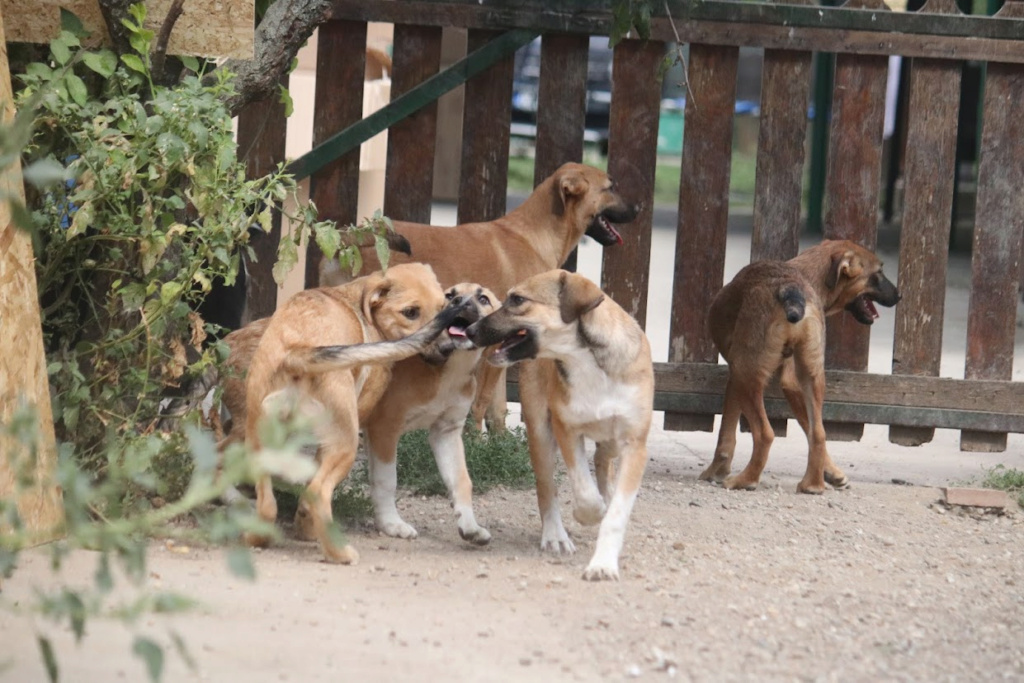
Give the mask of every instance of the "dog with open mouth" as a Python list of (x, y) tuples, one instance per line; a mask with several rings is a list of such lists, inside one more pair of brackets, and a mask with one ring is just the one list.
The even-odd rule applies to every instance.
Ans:
[[(494, 347), (484, 356), (489, 363), (502, 368), (520, 362), (519, 389), (542, 522), (541, 547), (545, 551), (573, 553), (575, 548), (562, 523), (554, 478), (555, 452), (561, 450), (574, 494), (574, 516), (581, 524), (600, 524), (595, 551), (582, 577), (589, 580), (619, 579), (619, 553), (648, 458), (647, 441), (653, 410), (654, 379), (649, 341), (636, 321), (591, 281), (581, 275), (558, 269), (530, 277), (510, 290), (501, 309), (470, 326), (466, 332), (476, 345)], [(596, 485), (586, 460), (585, 438), (595, 442)]]
[[(892, 308), (901, 298), (896, 286), (884, 275), (881, 261), (874, 253), (848, 240), (829, 240), (809, 248), (787, 262), (763, 261), (747, 265), (713, 299), (707, 319), (709, 333), (729, 367), (721, 424), (713, 461), (699, 478), (717, 482), (729, 489), (754, 489), (758, 485), (774, 436), (764, 408), (763, 390), (773, 376), (777, 376), (786, 399), (808, 440), (808, 465), (797, 490), (804, 493), (824, 493), (827, 483), (839, 489), (848, 485), (848, 478), (828, 455), (822, 416), (825, 386), (825, 318), (848, 310), (861, 324), (871, 325), (879, 316), (875, 303)], [(750, 461), (741, 473), (729, 477), (736, 443), (736, 431), (741, 412), (748, 421), (754, 444)]]
[[(413, 255), (392, 253), (391, 263), (420, 262), (431, 265), (444, 288), (460, 282), (475, 282), (504, 298), (511, 287), (531, 276), (561, 267), (585, 234), (607, 248), (623, 243), (617, 226), (634, 221), (640, 207), (629, 202), (619, 193), (613, 179), (604, 171), (584, 164), (565, 163), (538, 185), (520, 206), (494, 220), (462, 224), (451, 227), (425, 225), (395, 220), (393, 230), (408, 239)], [(486, 417), (489, 429), (504, 429), (505, 408), (503, 370), (483, 365), (472, 412), (475, 423), (480, 427)], [(323, 261), (320, 270), (320, 286), (338, 284), (350, 276), (335, 262)], [(361, 250), (364, 272), (379, 268), (374, 249)]]

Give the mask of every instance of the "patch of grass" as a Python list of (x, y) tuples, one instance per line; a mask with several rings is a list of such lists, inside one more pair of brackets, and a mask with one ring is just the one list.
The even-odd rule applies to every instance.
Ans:
[[(360, 461), (355, 464), (348, 477), (337, 486), (332, 501), (332, 509), (335, 520), (341, 523), (361, 523), (372, 518), (373, 510), (372, 502), (368, 495), (368, 474), (365, 462)], [(304, 490), (304, 486), (275, 481), (275, 493), (278, 504), (278, 520), (291, 522), (297, 510), (299, 499)]]
[[(481, 493), (497, 486), (504, 486), (508, 488), (527, 488), (534, 485), (534, 477), (525, 437), (525, 430), (521, 426), (499, 433), (484, 433), (467, 424), (463, 434), (467, 465), (475, 493)], [(437, 470), (437, 466), (424, 429), (405, 434), (401, 437), (398, 448), (398, 485), (417, 495), (447, 495), (447, 490)]]
[(1013, 468), (1008, 468), (1002, 465), (997, 465), (987, 471), (985, 478), (979, 484), (985, 488), (995, 489), (1005, 491), (1011, 494), (1016, 494), (1018, 504), (1024, 508), (1024, 472)]

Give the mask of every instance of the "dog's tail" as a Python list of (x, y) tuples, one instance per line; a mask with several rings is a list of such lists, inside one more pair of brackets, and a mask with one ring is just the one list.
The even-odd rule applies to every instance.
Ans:
[(376, 242), (376, 237), (380, 236), (385, 239), (390, 250), (399, 252), (411, 256), (412, 252), (410, 243), (407, 238), (396, 232), (391, 227), (381, 232), (372, 232), (364, 230), (340, 230), (341, 245), (354, 246), (361, 248), (366, 248), (374, 246)]
[(805, 312), (806, 300), (801, 287), (796, 284), (787, 284), (778, 291), (777, 297), (785, 312), (787, 320), (791, 323), (796, 323), (803, 319)]
[(461, 302), (459, 305), (449, 305), (424, 327), (412, 334), (399, 340), (346, 345), (312, 347), (291, 352), (282, 363), (281, 370), (288, 373), (319, 373), (339, 370), (361, 365), (393, 363), (426, 351), (438, 336), (450, 327), (465, 307)]

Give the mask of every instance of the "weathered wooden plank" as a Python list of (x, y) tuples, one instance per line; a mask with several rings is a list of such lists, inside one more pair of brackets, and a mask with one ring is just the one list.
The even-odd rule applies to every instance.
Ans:
[[(989, 64), (985, 83), (983, 121), (978, 181), (978, 192), (972, 251), (972, 280), (967, 333), (966, 378), (971, 379), (1011, 379), (1013, 367), (1017, 290), (1021, 275), (1021, 255), (1024, 227), (1024, 167), (1024, 118), (1017, 109), (1024, 100), (1024, 65)], [(961, 434), (961, 449), (975, 451), (1003, 451), (1006, 447), (1006, 434), (965, 431)]]
[[(961, 74), (961, 64), (947, 60), (915, 59), (911, 68), (910, 111), (905, 168), (905, 201), (900, 246), (901, 259), (898, 280), (903, 298), (896, 308), (896, 329), (893, 354), (893, 374), (938, 375), (941, 361), (945, 287), (935, 285), (946, 283), (946, 277), (955, 167), (955, 150)], [(919, 445), (931, 440), (935, 430), (892, 427), (889, 435), (890, 441), (904, 445)], [(954, 0), (929, 0), (927, 8), (933, 11), (958, 12)]]
[(654, 192), (661, 91), (660, 67), (665, 54), (665, 44), (655, 41), (623, 40), (615, 46), (613, 58), (613, 79), (609, 131), (608, 171), (622, 195), (642, 205), (637, 217), (622, 232), (623, 244), (603, 250), (602, 288), (645, 328), (646, 324)]
[[(437, 105), (436, 100), (389, 128), (385, 185), (384, 214), (392, 219), (425, 223), (430, 222), (437, 123)], [(393, 44), (393, 68), (391, 93), (392, 101), (436, 73), (439, 67), (441, 50), (441, 28), (401, 24), (394, 27)]]
[[(550, 33), (542, 38), (535, 149), (535, 168), (534, 185), (539, 184), (564, 163), (582, 160), (585, 123), (589, 36), (582, 34)], [(574, 248), (563, 267), (575, 272), (577, 254)]]
[[(676, 1), (670, 4), (675, 22), (656, 16), (651, 23), (651, 39), (671, 42), (678, 32), (680, 42), (689, 43), (883, 55), (898, 54), (910, 57), (987, 60), (1024, 63), (1024, 52), (1020, 47), (1021, 27), (1016, 20), (977, 16), (943, 16), (925, 12), (887, 12), (819, 6), (795, 8), (799, 16), (786, 16), (772, 11), (773, 4), (706, 1), (688, 4), (689, 16)], [(334, 17), (341, 18), (488, 29), (533, 28), (540, 30), (608, 35), (612, 27), (611, 12), (598, 6), (570, 9), (515, 2), (497, 6), (467, 0), (444, 4), (419, 0), (398, 2), (355, 0), (334, 0)], [(732, 16), (722, 17), (723, 9)]]
[[(245, 161), (247, 179), (259, 178), (272, 172), (286, 159), (286, 124), (285, 105), (275, 96), (249, 105), (239, 114), (237, 128), (238, 156)], [(248, 262), (248, 289), (244, 323), (272, 315), (276, 309), (278, 289), (271, 270), (276, 262), (282, 227), (280, 210), (274, 210), (270, 234), (253, 235), (250, 244), (256, 259)], [(287, 73), (281, 80), (281, 85), (287, 89), (289, 80)]]
[[(513, 57), (509, 55), (466, 83), (463, 128), (463, 151), (458, 208), (458, 223), (494, 220), (505, 213), (510, 131)], [(470, 30), (468, 40), (468, 49), (472, 52), (500, 34), (489, 31)]]
[[(362, 118), (363, 88), (365, 74), (366, 22), (330, 20), (318, 28), (317, 61), (317, 78), (314, 99), (313, 146), (317, 146), (329, 137)], [(312, 175), (310, 196), (318, 210), (320, 218), (336, 221), (340, 225), (350, 225), (357, 221), (359, 170), (359, 148), (354, 148)], [(307, 248), (305, 282), (307, 288), (319, 286), (319, 266), (323, 255), (312, 240)]]
[[(823, 413), (828, 421), (855, 422), (911, 426), (928, 425), (945, 428), (993, 429), (1003, 431), (1024, 432), (1024, 383), (992, 380), (964, 380), (938, 377), (887, 375), (841, 370), (826, 370), (826, 394)], [(728, 369), (726, 365), (711, 363), (655, 363), (655, 410), (680, 410), (714, 415), (721, 412)], [(779, 418), (792, 416), (777, 384), (773, 383), (765, 389), (766, 410), (771, 417)], [(509, 377), (510, 396), (515, 397), (516, 375), (513, 371)]]
[[(168, 42), (167, 54), (248, 59), (253, 58), (255, 0), (187, 0)], [(60, 31), (60, 9), (64, 8), (75, 14), (89, 32), (108, 40), (106, 26), (97, 0), (0, 0), (8, 27), (7, 37), (10, 42), (44, 43), (56, 38)], [(146, 27), (158, 33), (173, 0), (147, 0), (145, 4), (147, 9)]]
[[(737, 48), (702, 44), (690, 46), (688, 79), (692, 93), (686, 103), (684, 132), (670, 330), (669, 360), (673, 362), (716, 362), (718, 353), (706, 330), (705, 316), (712, 299), (723, 284), (728, 216), (728, 199), (738, 54)], [(665, 413), (665, 429), (712, 431), (714, 420), (706, 416)]]
[[(20, 164), (17, 158), (0, 172), (0, 247), (0, 425), (10, 424), (12, 418), (25, 404), (34, 411), (33, 421), (36, 432), (36, 448), (34, 453), (0, 430), (0, 499), (15, 502), (24, 532), (34, 535), (33, 542), (45, 542), (60, 536), (64, 514), (60, 488), (57, 482), (57, 453), (42, 331), (33, 250), (30, 235), (13, 224), (10, 199), (24, 203), (24, 189)], [(0, 9), (0, 124), (7, 125), (14, 117), (13, 98), (4, 33), (4, 14)], [(11, 531), (0, 523), (0, 536)], [(22, 486), (25, 474), (30, 478), (30, 486)]]
[[(826, 239), (849, 239), (873, 251), (877, 244), (878, 214), (888, 58), (882, 56), (839, 54), (836, 58), (835, 84), (832, 95), (832, 117), (829, 164), (826, 180), (826, 209), (823, 232)], [(871, 328), (859, 323), (849, 314), (830, 317), (827, 324), (826, 365), (833, 369), (863, 370), (867, 368)], [(833, 440), (859, 440), (863, 433), (863, 424), (828, 423), (825, 428)], [(881, 12), (889, 11), (883, 0), (852, 0), (846, 5), (868, 8)]]

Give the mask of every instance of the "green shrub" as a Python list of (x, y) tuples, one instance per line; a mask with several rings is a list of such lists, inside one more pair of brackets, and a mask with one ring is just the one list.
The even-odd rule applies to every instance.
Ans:
[(1016, 495), (1018, 504), (1024, 508), (1024, 471), (1006, 467), (1002, 465), (998, 465), (987, 471), (986, 475), (981, 484), (983, 487), (993, 489), (1002, 490)]

